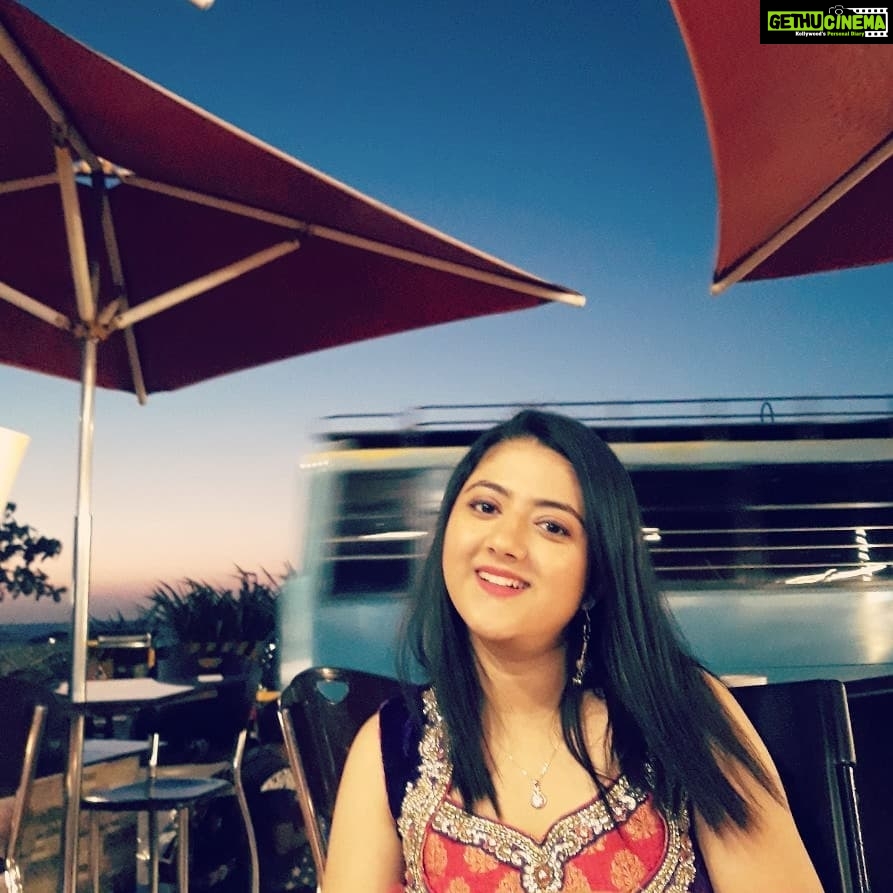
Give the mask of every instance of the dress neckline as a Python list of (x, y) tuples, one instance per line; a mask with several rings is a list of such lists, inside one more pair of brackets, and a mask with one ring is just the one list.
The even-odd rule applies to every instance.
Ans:
[(492, 833), (499, 829), (516, 837), (527, 845), (542, 850), (548, 850), (554, 846), (554, 840), (567, 834), (569, 828), (596, 828), (600, 826), (606, 831), (622, 823), (648, 797), (645, 793), (633, 788), (623, 775), (605, 787), (604, 795), (600, 791), (577, 808), (556, 818), (541, 837), (529, 833), (511, 823), (498, 819), (488, 818), (466, 810), (448, 795), (449, 787), (439, 807), (448, 813), (450, 822), (470, 818), (488, 832)]
[[(559, 816), (551, 823), (541, 837), (528, 833), (514, 824), (498, 818), (490, 818), (466, 809), (451, 796), (452, 784), (452, 766), (448, 768), (449, 784), (443, 798), (443, 805), (447, 808), (472, 817), (486, 826), (502, 828), (523, 838), (531, 844), (541, 848), (545, 847), (554, 830), (564, 822), (573, 819), (585, 821), (593, 808), (603, 808), (617, 816), (618, 808), (607, 803), (614, 796), (615, 788), (624, 786), (623, 794), (632, 795), (635, 790), (623, 774), (613, 779), (608, 779), (602, 790), (598, 790), (591, 798), (574, 809)], [(642, 797), (638, 800), (639, 803), (646, 798)]]
[(398, 822), (398, 830), (402, 838), (406, 872), (406, 891), (417, 893), (429, 889), (425, 864), (425, 842), (432, 833), (476, 850), (519, 873), (521, 889), (527, 893), (558, 893), (564, 886), (565, 869), (580, 853), (614, 830), (620, 831), (642, 808), (649, 811), (663, 827), (663, 854), (652, 875), (642, 888), (643, 893), (684, 893), (694, 877), (694, 859), (688, 830), (689, 822), (686, 807), (672, 820), (648, 806), (651, 796), (648, 791), (634, 785), (623, 774), (608, 787), (607, 792), (553, 823), (541, 840), (511, 826), (467, 812), (448, 798), (452, 770), (444, 737), (445, 730), (434, 691), (429, 688), (421, 693), (425, 724), (419, 747), (419, 776), (407, 785)]

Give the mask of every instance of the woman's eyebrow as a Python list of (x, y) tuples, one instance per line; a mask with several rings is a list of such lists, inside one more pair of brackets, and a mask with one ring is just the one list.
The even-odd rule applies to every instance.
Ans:
[(469, 490), (479, 486), (491, 489), (502, 495), (507, 497), (511, 495), (510, 491), (501, 485), (485, 479), (482, 479), (467, 483), (464, 489)]
[(554, 508), (568, 513), (575, 517), (580, 523), (582, 526), (584, 523), (583, 518), (575, 508), (568, 504), (551, 500), (538, 500), (535, 504), (539, 507), (550, 508)]
[[(552, 508), (566, 512), (574, 516), (582, 525), (584, 523), (582, 516), (573, 506), (559, 501), (544, 499), (534, 500), (534, 504), (538, 507), (547, 508)], [(509, 497), (513, 494), (507, 488), (495, 482), (484, 479), (481, 479), (476, 481), (469, 483), (465, 489), (468, 490), (478, 487), (483, 487), (494, 491), (505, 497)]]

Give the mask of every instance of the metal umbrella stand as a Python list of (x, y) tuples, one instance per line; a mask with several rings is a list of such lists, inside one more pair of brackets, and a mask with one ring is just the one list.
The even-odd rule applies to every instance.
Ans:
[(551, 301), (582, 305), (579, 293), (544, 281), (409, 218), (236, 129), (58, 31), (13, 0), (0, 0), (0, 132), (15, 136), (0, 143), (0, 226), (4, 251), (0, 261), (0, 361), (79, 381), (81, 386), (77, 498), (74, 545), (71, 696), (74, 712), (65, 782), (64, 891), (74, 893), (77, 884), (79, 807), (82, 773), (92, 519), (91, 496), (95, 389), (99, 387), (133, 391), (142, 403), (150, 392), (174, 389), (226, 373), (333, 346), (448, 321), (532, 307)]

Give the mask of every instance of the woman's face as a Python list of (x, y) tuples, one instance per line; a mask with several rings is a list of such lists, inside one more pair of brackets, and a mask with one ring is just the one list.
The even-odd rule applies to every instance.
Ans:
[(533, 439), (517, 439), (499, 443), (486, 453), (467, 480), (450, 513), (445, 532), (442, 561), (445, 583), (453, 604), (469, 629), (473, 641), (512, 647), (519, 654), (532, 654), (555, 647), (562, 641), (563, 630), (579, 608), (586, 579), (587, 547), (581, 491), (573, 467), (565, 458)]

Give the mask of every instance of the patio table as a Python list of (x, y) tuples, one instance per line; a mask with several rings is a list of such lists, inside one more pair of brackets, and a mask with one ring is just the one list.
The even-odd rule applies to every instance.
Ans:
[[(73, 703), (67, 699), (68, 683), (61, 683), (55, 692), (62, 697), (67, 710), (73, 715), (97, 714), (111, 716), (124, 712), (135, 712), (148, 707), (161, 707), (169, 704), (214, 697), (217, 686), (196, 681), (196, 684), (162, 682), (150, 677), (137, 678), (88, 680), (86, 684), (86, 698), (84, 702)], [(83, 768), (86, 764), (86, 741), (75, 741), (76, 736), (72, 734), (69, 739), (65, 776), (66, 786), (64, 791), (65, 819), (63, 826), (63, 858), (65, 878), (73, 874), (73, 866), (80, 863), (79, 851), (80, 821), (72, 819), (80, 814), (79, 803), (84, 790), (69, 791), (68, 786), (73, 779), (82, 778)]]

